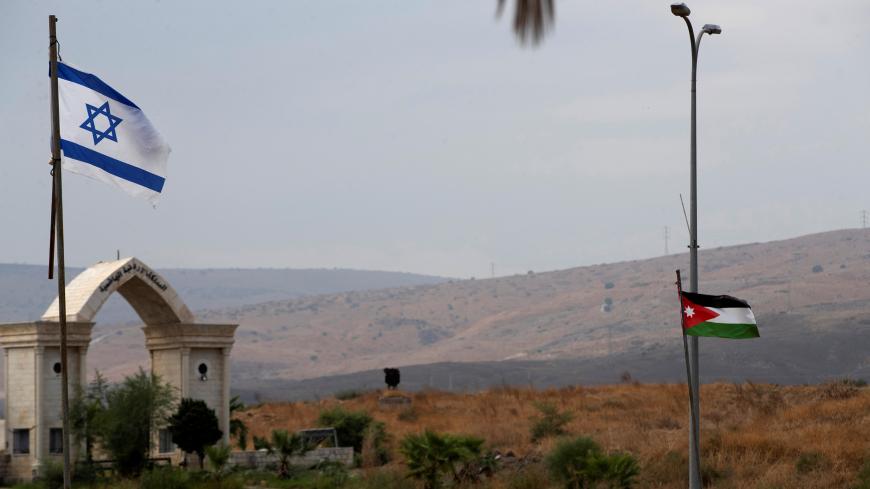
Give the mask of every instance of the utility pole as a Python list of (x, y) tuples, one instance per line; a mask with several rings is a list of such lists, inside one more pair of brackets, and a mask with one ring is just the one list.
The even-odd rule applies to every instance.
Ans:
[(495, 263), (493, 262), (491, 262), (491, 278), (494, 278), (495, 276)]
[(862, 226), (862, 229), (866, 229), (868, 220), (868, 211), (866, 210), (861, 210), (860, 213), (861, 222)]

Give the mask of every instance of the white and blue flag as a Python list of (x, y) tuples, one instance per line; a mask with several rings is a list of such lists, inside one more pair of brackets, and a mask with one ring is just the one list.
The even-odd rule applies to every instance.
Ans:
[(63, 155), (63, 167), (67, 170), (112, 184), (135, 196), (144, 197), (154, 203), (161, 193), (165, 182), (167, 161), (171, 149), (137, 105), (94, 75), (81, 71), (58, 61), (58, 78), (61, 150)]

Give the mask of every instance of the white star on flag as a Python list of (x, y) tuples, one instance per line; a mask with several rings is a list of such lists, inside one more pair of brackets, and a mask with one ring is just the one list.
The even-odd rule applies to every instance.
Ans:
[(685, 315), (690, 318), (694, 316), (695, 312), (693, 308), (689, 306), (687, 306), (685, 310)]

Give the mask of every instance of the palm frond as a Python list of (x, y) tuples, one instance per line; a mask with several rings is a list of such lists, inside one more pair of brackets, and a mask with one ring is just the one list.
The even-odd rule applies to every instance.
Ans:
[[(513, 30), (520, 43), (526, 45), (538, 45), (554, 24), (555, 16), (555, 0), (514, 0), (514, 7)], [(496, 14), (501, 17), (507, 0), (498, 0)]]

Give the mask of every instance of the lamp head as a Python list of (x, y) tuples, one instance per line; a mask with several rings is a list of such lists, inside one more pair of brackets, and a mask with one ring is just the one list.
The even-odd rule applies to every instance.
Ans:
[(670, 7), (673, 15), (681, 17), (688, 17), (691, 11), (688, 6), (684, 3), (673, 3)]
[(702, 28), (702, 32), (706, 33), (710, 35), (717, 34), (721, 34), (722, 30), (720, 26), (719, 25), (711, 24), (705, 24)]

